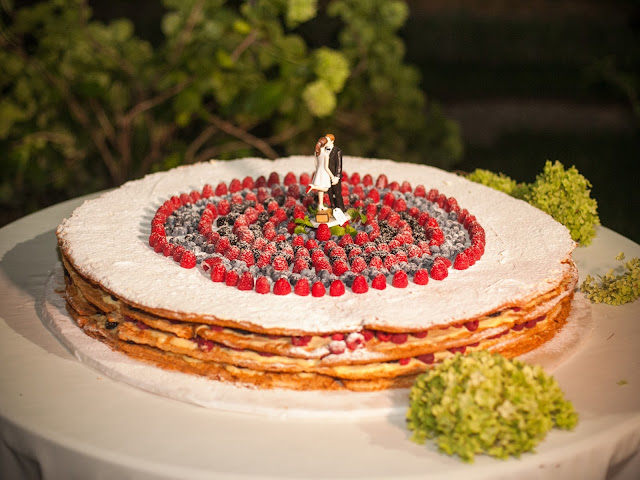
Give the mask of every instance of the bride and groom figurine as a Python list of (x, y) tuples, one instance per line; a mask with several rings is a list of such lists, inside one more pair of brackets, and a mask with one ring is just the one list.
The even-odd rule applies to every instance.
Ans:
[[(315, 171), (309, 186), (307, 192), (314, 190), (318, 192), (318, 211), (316, 215), (316, 223), (331, 223), (335, 225), (342, 225), (348, 221), (348, 217), (344, 213), (344, 204), (342, 194), (342, 186), (341, 182), (342, 172), (342, 152), (334, 143), (336, 138), (331, 133), (319, 138), (315, 147)], [(324, 206), (324, 194), (328, 194), (332, 208), (331, 211)]]

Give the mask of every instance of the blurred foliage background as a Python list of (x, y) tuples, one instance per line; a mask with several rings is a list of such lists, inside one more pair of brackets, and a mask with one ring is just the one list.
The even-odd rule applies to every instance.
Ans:
[(150, 172), (216, 157), (225, 159), (251, 155), (273, 158), (296, 153), (310, 154), (318, 135), (332, 130), (345, 153), (425, 163), (452, 170), (484, 168), (505, 173), (520, 181), (532, 181), (548, 158), (575, 166), (592, 182), (603, 224), (639, 242), (637, 180), (633, 176), (639, 156), (640, 14), (634, 0), (556, 2), (549, 0), (432, 0), (244, 0), (34, 1), (0, 0), (0, 152), (0, 225), (61, 200), (117, 185)]

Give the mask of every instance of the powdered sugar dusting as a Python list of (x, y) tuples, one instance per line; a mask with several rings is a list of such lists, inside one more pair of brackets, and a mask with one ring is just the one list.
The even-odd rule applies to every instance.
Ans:
[(185, 315), (209, 315), (263, 328), (323, 332), (358, 330), (367, 323), (409, 330), (419, 330), (465, 318), (474, 318), (510, 303), (517, 304), (529, 300), (559, 284), (571, 267), (566, 262), (575, 246), (567, 229), (542, 211), (502, 193), (432, 167), (387, 161), (344, 157), (345, 171), (376, 176), (384, 172), (391, 181), (410, 180), (414, 187), (420, 183), (454, 197), (474, 215), (485, 230), (486, 238), (485, 252), (481, 260), (467, 270), (450, 269), (448, 278), (441, 282), (433, 280), (425, 286), (411, 284), (405, 289), (388, 288), (383, 291), (371, 290), (364, 296), (347, 291), (343, 296), (315, 298), (310, 297), (265, 295), (243, 291), (212, 282), (199, 268), (183, 269), (171, 259), (157, 254), (148, 246), (150, 223), (156, 209), (172, 195), (203, 189), (203, 185), (279, 172), (282, 176), (290, 171), (298, 175), (313, 168), (313, 158), (297, 156), (278, 160), (244, 159), (233, 161), (213, 161), (153, 174), (86, 202), (61, 224), (58, 231), (62, 246), (81, 274), (99, 283), (114, 295), (141, 306), (178, 312)]

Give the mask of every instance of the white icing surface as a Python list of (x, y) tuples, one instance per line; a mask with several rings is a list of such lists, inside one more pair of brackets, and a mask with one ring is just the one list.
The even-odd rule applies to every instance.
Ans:
[(405, 289), (387, 288), (382, 291), (372, 289), (364, 296), (348, 291), (341, 297), (325, 296), (321, 298), (267, 295), (242, 291), (211, 281), (199, 268), (185, 269), (172, 260), (154, 252), (148, 245), (150, 223), (157, 208), (173, 195), (202, 189), (206, 182), (212, 185), (237, 178), (267, 176), (274, 170), (282, 177), (290, 170), (297, 175), (313, 169), (313, 157), (296, 156), (274, 161), (259, 159), (207, 162), (150, 175), (84, 203), (59, 228), (59, 235), (79, 272), (128, 302), (151, 308), (196, 315), (208, 315), (269, 328), (321, 332), (358, 330), (365, 322), (417, 330), (466, 318), (474, 318), (510, 303), (520, 304), (558, 285), (569, 268), (563, 261), (569, 257), (575, 245), (565, 227), (540, 210), (500, 192), (432, 167), (379, 160), (344, 157), (345, 172), (371, 173), (374, 179), (383, 172), (392, 181), (409, 180), (414, 188), (418, 183), (456, 198), (460, 206), (476, 216), (486, 235), (485, 252), (481, 260), (467, 270), (460, 271), (450, 268), (448, 277), (440, 282), (431, 279), (426, 287), (411, 284)]
[[(229, 383), (213, 381), (203, 377), (164, 370), (133, 359), (122, 353), (114, 351), (108, 346), (85, 334), (70, 317), (65, 308), (65, 299), (59, 292), (64, 290), (63, 268), (59, 263), (51, 273), (46, 284), (43, 311), (43, 322), (79, 360), (111, 378), (149, 392), (207, 408), (271, 417), (332, 418), (350, 419), (390, 415), (404, 415), (408, 407), (408, 389), (387, 390), (378, 392), (322, 391), (296, 391), (279, 389), (259, 390)], [(565, 326), (547, 344), (518, 358), (524, 361), (542, 366), (549, 374), (585, 346), (592, 335), (593, 325), (590, 302), (581, 293), (577, 293), (572, 303), (572, 310)]]

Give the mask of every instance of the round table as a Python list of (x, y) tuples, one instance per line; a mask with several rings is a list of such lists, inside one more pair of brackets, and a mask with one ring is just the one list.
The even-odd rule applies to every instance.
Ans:
[[(593, 305), (594, 332), (588, 344), (553, 373), (581, 416), (574, 432), (552, 430), (534, 453), (503, 461), (479, 455), (472, 465), (439, 453), (432, 443), (421, 447), (412, 443), (402, 414), (370, 418), (276, 418), (208, 409), (158, 396), (110, 379), (75, 359), (42, 323), (43, 288), (58, 258), (55, 230), (60, 221), (89, 196), (61, 203), (14, 222), (0, 231), (0, 478), (139, 478), (143, 479), (188, 478), (192, 479), (383, 478), (403, 479), (420, 478), (483, 478), (640, 479), (640, 301), (621, 306)], [(603, 226), (591, 246), (577, 248), (574, 254), (582, 276), (603, 274), (618, 263), (614, 257), (622, 250), (628, 258), (640, 256), (640, 246)]]

